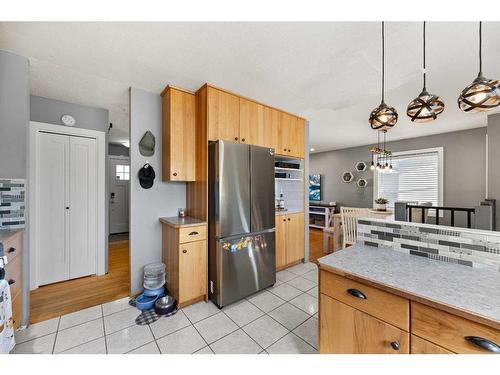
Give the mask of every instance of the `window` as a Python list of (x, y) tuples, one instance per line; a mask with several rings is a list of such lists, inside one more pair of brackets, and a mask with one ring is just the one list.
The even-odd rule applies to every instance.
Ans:
[(116, 179), (119, 180), (129, 180), (130, 178), (129, 165), (116, 165)]
[(413, 202), (417, 204), (423, 204), (429, 202), (434, 206), (439, 206), (443, 204), (442, 191), (443, 176), (442, 169), (442, 148), (429, 149), (394, 153), (392, 161), (393, 168), (393, 172), (387, 173), (376, 171), (374, 177), (375, 181), (374, 198), (383, 197), (389, 199), (389, 207), (394, 207), (394, 202), (400, 201)]

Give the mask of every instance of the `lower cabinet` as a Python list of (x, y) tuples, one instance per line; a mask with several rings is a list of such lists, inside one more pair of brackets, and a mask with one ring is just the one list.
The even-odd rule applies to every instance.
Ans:
[(324, 294), (320, 294), (320, 326), (319, 345), (321, 353), (351, 354), (408, 354), (410, 349), (408, 333), (352, 307), (336, 300)]
[(201, 300), (207, 300), (208, 296), (208, 251), (206, 235), (206, 224), (198, 226), (183, 227), (177, 228), (164, 224), (162, 229), (163, 237), (163, 243), (162, 258), (167, 267), (166, 272), (166, 282), (169, 293), (175, 297), (179, 307), (183, 307)]
[(411, 337), (411, 353), (414, 354), (454, 354), (454, 353), (439, 346), (429, 341), (423, 339), (417, 336), (412, 334)]
[(281, 269), (299, 262), (304, 259), (304, 213), (290, 213), (292, 214), (276, 215), (275, 235), (276, 241), (276, 268)]

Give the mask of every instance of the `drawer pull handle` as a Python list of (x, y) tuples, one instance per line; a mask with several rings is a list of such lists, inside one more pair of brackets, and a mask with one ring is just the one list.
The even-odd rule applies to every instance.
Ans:
[(187, 250), (185, 249), (182, 250), (183, 253), (187, 253)]
[(196, 235), (197, 235), (200, 233), (196, 231), (193, 231), (189, 233), (189, 236)]
[(399, 350), (400, 349), (400, 345), (398, 341), (393, 341), (390, 343), (391, 347), (395, 350)]
[(14, 279), (9, 279), (8, 284), (11, 285), (15, 284), (16, 280)]
[(494, 353), (500, 353), (500, 346), (493, 342), (484, 338), (476, 336), (465, 336), (464, 339), (472, 343), (477, 346)]
[(351, 288), (347, 290), (348, 293), (357, 298), (364, 299), (366, 300), (367, 298), (365, 294), (360, 291), (356, 289)]
[(15, 252), (16, 250), (14, 247), (10, 247), (8, 251), (9, 254)]

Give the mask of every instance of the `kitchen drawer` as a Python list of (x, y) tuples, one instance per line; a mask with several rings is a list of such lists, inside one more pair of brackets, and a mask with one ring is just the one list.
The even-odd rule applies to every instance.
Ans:
[(384, 322), (372, 316), (350, 306), (334, 299), (324, 294), (320, 294), (320, 304), (319, 323), (320, 327), (319, 344), (320, 353), (341, 354), (408, 354), (410, 349), (409, 344), (409, 333)]
[[(5, 268), (5, 280), (9, 281), (10, 287), (11, 295), (13, 299), (21, 290), (22, 284), (22, 257), (17, 256), (10, 262), (9, 262)], [(10, 284), (12, 280), (14, 283)]]
[(383, 291), (379, 289), (345, 278), (324, 270), (320, 270), (320, 292), (330, 296), (359, 310), (363, 311), (371, 315), (406, 331), (409, 331), (409, 300)]
[(419, 337), (412, 334), (411, 337), (411, 354), (454, 354), (454, 353), (439, 346), (429, 341), (423, 339)]
[(194, 241), (203, 240), (207, 238), (207, 226), (205, 225), (201, 225), (199, 226), (181, 227), (179, 230), (179, 243), (193, 242)]
[[(496, 347), (500, 352), (500, 331), (488, 327), (471, 321), (419, 303), (412, 302), (411, 307), (411, 317), (412, 333), (421, 337), (455, 353), (468, 353), (472, 354), (489, 353), (493, 352), (479, 345)], [(468, 340), (465, 337), (475, 337)]]
[(22, 246), (22, 232), (18, 232), (7, 240), (2, 242), (3, 244), (4, 249), (4, 253), (7, 257), (7, 259), (8, 263), (12, 262), (14, 258), (21, 254)]

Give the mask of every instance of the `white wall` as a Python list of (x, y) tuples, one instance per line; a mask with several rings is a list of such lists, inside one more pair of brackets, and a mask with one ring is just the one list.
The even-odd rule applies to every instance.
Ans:
[[(130, 87), (130, 156), (131, 170), (130, 193), (130, 258), (131, 280), (131, 293), (136, 294), (142, 291), (143, 266), (149, 263), (161, 261), (161, 226), (159, 222), (160, 217), (177, 215), (177, 209), (186, 206), (186, 188), (185, 183), (162, 182), (161, 169), (161, 161), (162, 147), (161, 143), (162, 133), (161, 128), (162, 120), (161, 95)], [(149, 189), (144, 189), (140, 186), (137, 173), (147, 160), (154, 168), (156, 175), (153, 187)], [(156, 138), (155, 154), (151, 157), (143, 157), (139, 152), (138, 144), (143, 135), (149, 129)]]

